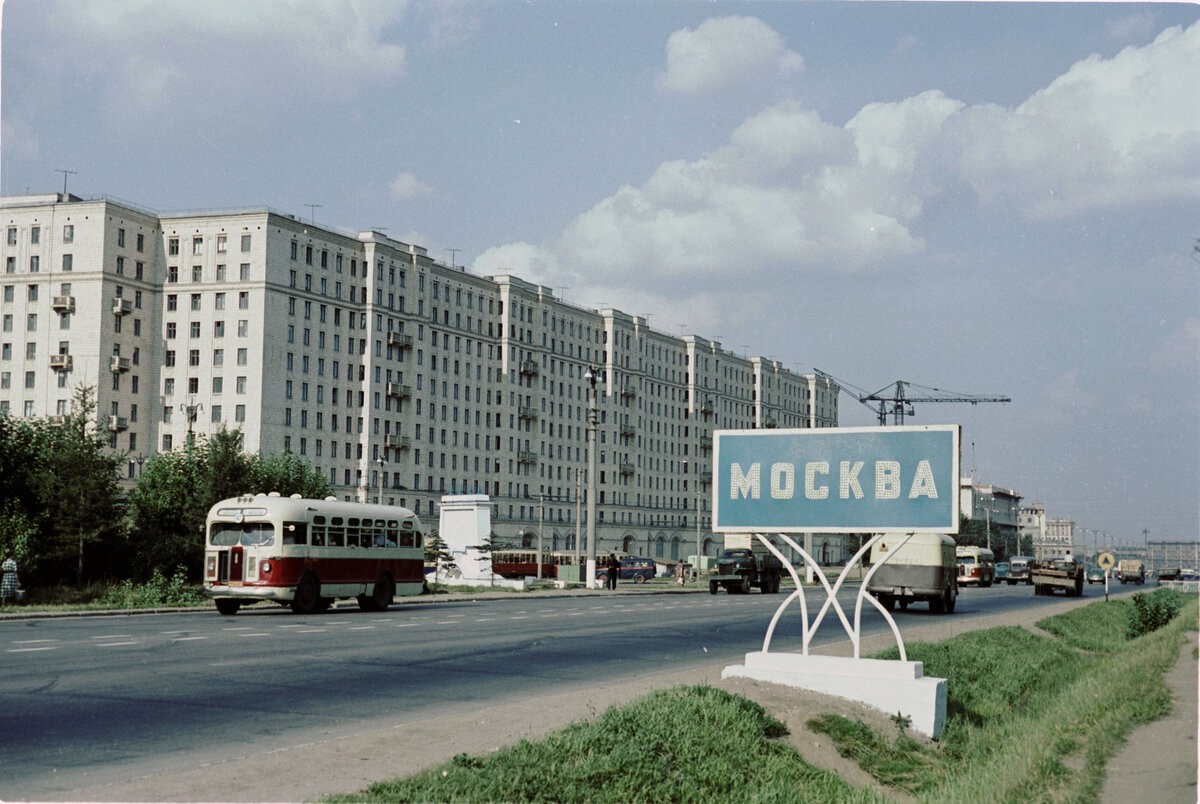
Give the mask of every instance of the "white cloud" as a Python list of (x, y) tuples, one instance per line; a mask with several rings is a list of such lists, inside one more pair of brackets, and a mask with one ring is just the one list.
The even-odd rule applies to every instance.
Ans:
[(1040, 218), (1062, 218), (1090, 208), (1119, 206), (1158, 199), (1200, 196), (1200, 103), (1200, 26), (1200, 22), (1187, 29), (1167, 29), (1150, 46), (1126, 48), (1110, 60), (1092, 56), (1073, 65), (1067, 72), (1011, 112), (991, 105), (967, 110), (955, 124), (958, 146), (957, 167), (984, 200), (1005, 200)]
[(736, 16), (705, 20), (696, 30), (685, 29), (674, 32), (667, 41), (667, 69), (659, 78), (659, 86), (669, 91), (691, 94), (699, 94), (750, 80), (757, 76), (792, 75), (804, 70), (804, 57), (785, 48), (781, 35), (757, 18)]
[(845, 126), (830, 123), (797, 102), (779, 102), (742, 122), (724, 145), (696, 159), (664, 161), (641, 185), (624, 185), (573, 220), (552, 243), (495, 249), (481, 262), (492, 265), (500, 255), (509, 270), (552, 286), (571, 286), (584, 299), (628, 298), (622, 310), (645, 310), (654, 299), (674, 310), (718, 297), (730, 287), (796, 287), (791, 278), (805, 273), (889, 272), (925, 249), (921, 216), (931, 200), (948, 189), (974, 187), (981, 202), (1006, 206), (1004, 211), (1043, 217), (1074, 215), (1088, 209), (1200, 194), (1200, 105), (1193, 102), (1200, 72), (1200, 23), (1187, 31), (1169, 30), (1147, 47), (1126, 49), (1112, 59), (1088, 58), (1011, 111), (994, 105), (969, 106), (934, 90), (895, 102), (866, 104)]
[(406, 201), (418, 197), (434, 193), (433, 188), (422, 181), (412, 174), (407, 172), (402, 172), (393, 179), (390, 185), (390, 194), (393, 199), (399, 201)]

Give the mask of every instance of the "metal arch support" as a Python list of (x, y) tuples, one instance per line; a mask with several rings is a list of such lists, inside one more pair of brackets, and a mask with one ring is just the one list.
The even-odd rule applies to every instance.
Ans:
[[(828, 610), (832, 606), (853, 644), (854, 658), (861, 658), (861, 615), (863, 600), (868, 600), (883, 616), (896, 639), (901, 661), (907, 661), (906, 650), (899, 629), (890, 613), (871, 595), (867, 593), (868, 582), (881, 565), (894, 555), (896, 551), (889, 551), (888, 557), (871, 568), (863, 578), (856, 598), (853, 624), (852, 626), (836, 597), (851, 570), (885, 534), (874, 534), (847, 563), (832, 586), (824, 572), (807, 552), (786, 534), (779, 534), (780, 538), (804, 558), (813, 569), (826, 593), (826, 599), (810, 626), (803, 586), (794, 565), (763, 534), (759, 533), (755, 537), (785, 566), (796, 585), (796, 590), (777, 607), (765, 634), (762, 652), (768, 654), (775, 629), (785, 610), (795, 599), (800, 601), (802, 624), (802, 655), (809, 655), (812, 638), (817, 632)], [(911, 533), (904, 536), (898, 546), (903, 545), (911, 537)]]

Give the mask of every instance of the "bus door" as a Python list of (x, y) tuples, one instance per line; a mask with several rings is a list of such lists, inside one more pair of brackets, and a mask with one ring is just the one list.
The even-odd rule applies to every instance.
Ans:
[(244, 571), (245, 549), (240, 543), (231, 547), (229, 551), (228, 574), (228, 581), (229, 585), (241, 585), (244, 580)]

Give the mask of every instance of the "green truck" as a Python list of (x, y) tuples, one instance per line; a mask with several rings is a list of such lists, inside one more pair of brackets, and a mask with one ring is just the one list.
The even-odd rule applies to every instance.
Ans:
[(714, 596), (721, 587), (731, 594), (747, 594), (753, 588), (759, 588), (761, 592), (770, 594), (779, 592), (783, 570), (780, 560), (759, 543), (744, 537), (733, 536), (726, 539), (726, 546), (717, 557), (715, 574), (709, 576), (709, 590)]
[(1030, 576), (1035, 595), (1051, 595), (1057, 590), (1062, 589), (1067, 596), (1081, 597), (1083, 593), (1084, 579), (1084, 563), (1070, 559), (1055, 559), (1039, 563), (1031, 569)]

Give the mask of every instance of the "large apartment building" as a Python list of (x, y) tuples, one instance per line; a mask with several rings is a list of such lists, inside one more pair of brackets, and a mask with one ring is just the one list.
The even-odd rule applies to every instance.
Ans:
[[(432, 259), (423, 248), (371, 231), (347, 233), (264, 208), (164, 215), (112, 199), (46, 194), (0, 198), (4, 235), (0, 341), (0, 412), (23, 418), (65, 415), (77, 385), (94, 385), (110, 448), (127, 455), (131, 481), (147, 458), (224, 427), (241, 429), (247, 451), (295, 453), (315, 466), (343, 499), (377, 499), (409, 507), (433, 523), (442, 494), (488, 493), (499, 543), (529, 545), (540, 531), (547, 549), (574, 550), (579, 496), (586, 493), (588, 410), (594, 393), (597, 427), (597, 547), (670, 559), (694, 552), (695, 534), (707, 527), (714, 429), (836, 427), (839, 387), (825, 376), (792, 373), (774, 359), (734, 355), (713, 338), (670, 335), (649, 328), (647, 318), (612, 309), (587, 310), (555, 297), (552, 289), (507, 275), (483, 277)], [(715, 539), (704, 529), (704, 554), (715, 553)]]

